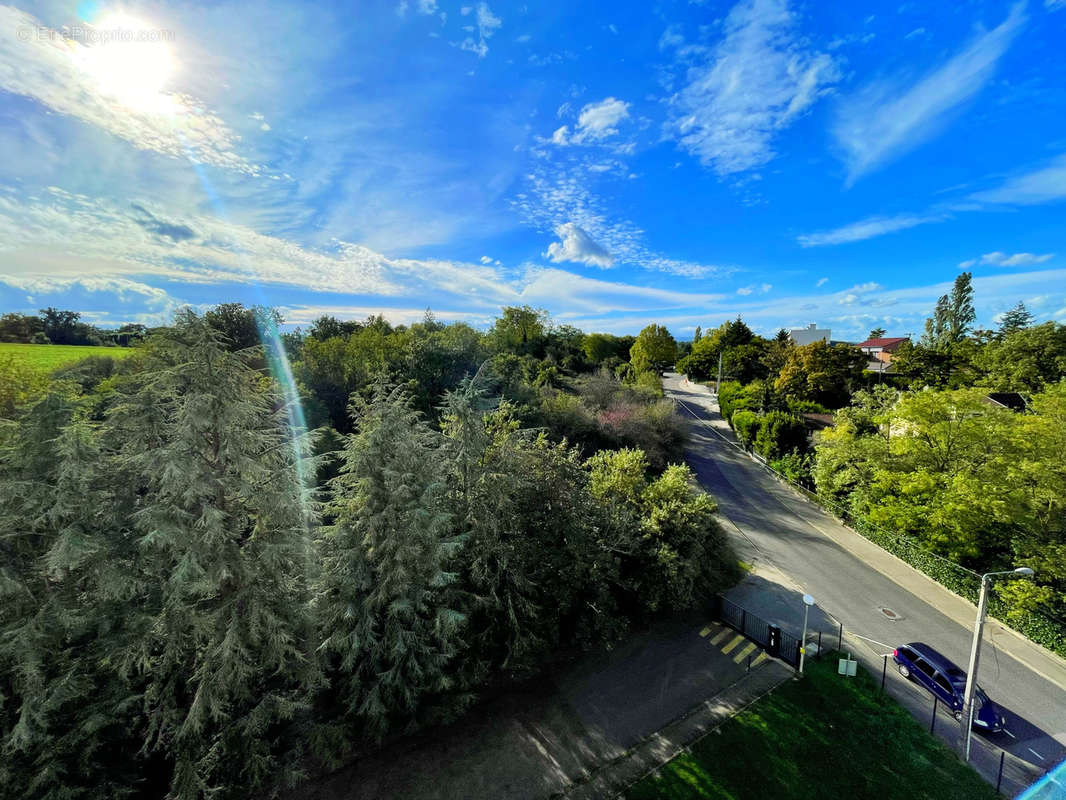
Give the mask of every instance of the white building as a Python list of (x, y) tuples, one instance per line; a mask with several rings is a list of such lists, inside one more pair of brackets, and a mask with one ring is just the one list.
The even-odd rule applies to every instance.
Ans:
[(790, 333), (793, 343), (797, 346), (807, 345), (817, 341), (821, 341), (830, 342), (831, 336), (831, 329), (819, 329), (816, 323), (810, 323), (807, 328), (792, 329)]

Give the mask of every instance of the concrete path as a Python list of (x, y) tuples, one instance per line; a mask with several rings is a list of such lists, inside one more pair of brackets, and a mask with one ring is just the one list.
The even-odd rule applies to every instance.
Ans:
[(594, 772), (589, 777), (556, 796), (568, 800), (599, 800), (619, 795), (636, 782), (674, 758), (695, 742), (793, 676), (795, 671), (778, 661), (768, 660), (745, 675), (735, 684), (690, 711), (687, 715), (648, 737), (624, 756)]
[[(664, 382), (668, 396), (676, 400), (690, 421), (689, 461), (704, 486), (718, 501), (722, 515), (743, 558), (756, 566), (752, 575), (728, 594), (732, 600), (766, 618), (777, 620), (797, 635), (802, 622), (802, 593), (811, 593), (817, 602), (810, 624), (834, 645), (841, 621), (858, 658), (880, 674), (881, 656), (897, 645), (911, 641), (926, 641), (963, 666), (967, 660), (975, 607), (853, 531), (777, 479), (739, 449), (708, 388), (686, 382), (682, 376), (668, 375)], [(1010, 734), (998, 735), (993, 741), (1038, 773), (1066, 757), (1066, 666), (1059, 658), (995, 622), (987, 627), (979, 681), (990, 697), (1008, 709)], [(929, 721), (923, 705), (912, 710)]]
[[(663, 621), (608, 650), (594, 653), (567, 668), (477, 706), (454, 723), (397, 742), (318, 781), (303, 786), (286, 796), (303, 800), (437, 800), (480, 799), (539, 800), (585, 782), (607, 764), (617, 764), (646, 739), (741, 679), (760, 654), (744, 638), (713, 624), (706, 614), (692, 613)], [(663, 748), (689, 728), (683, 724), (655, 742)], [(753, 666), (752, 674), (781, 669), (775, 662), (764, 660)], [(650, 759), (655, 745), (642, 749)]]

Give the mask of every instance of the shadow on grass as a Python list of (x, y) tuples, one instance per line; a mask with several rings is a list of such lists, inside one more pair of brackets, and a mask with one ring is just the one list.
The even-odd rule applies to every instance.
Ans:
[(653, 798), (773, 798), (777, 800), (805, 800), (814, 797), (878, 798), (882, 800), (993, 800), (995, 791), (891, 699), (879, 697), (877, 684), (865, 671), (848, 680), (836, 674), (836, 653), (810, 666), (805, 679), (787, 683), (692, 746), (691, 750), (629, 789), (629, 800), (649, 800)]

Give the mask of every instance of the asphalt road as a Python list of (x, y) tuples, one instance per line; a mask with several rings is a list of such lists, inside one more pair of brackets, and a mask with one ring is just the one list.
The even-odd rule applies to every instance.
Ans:
[[(844, 526), (782, 483), (723, 438), (730, 438), (707, 387), (689, 385), (682, 376), (668, 374), (663, 382), (667, 395), (680, 403), (682, 415), (690, 420), (689, 462), (704, 487), (714, 496), (743, 557), (755, 563), (755, 574), (730, 593), (730, 598), (752, 611), (798, 633), (802, 622), (802, 593), (810, 593), (818, 603), (809, 625), (828, 634), (825, 645), (836, 647), (837, 623), (843, 623), (850, 645), (869, 666), (881, 667), (881, 655), (896, 645), (913, 641), (926, 642), (966, 668), (972, 630), (941, 611), (937, 591), (907, 589), (824, 533)], [(994, 734), (989, 741), (1042, 771), (1066, 758), (1066, 691), (1009, 655), (1012, 643), (993, 633), (983, 644), (979, 682), (991, 698), (1007, 710), (1009, 734)], [(889, 690), (928, 725), (932, 701), (924, 691), (895, 674), (889, 658)], [(937, 721), (939, 731), (951, 742), (953, 722), (946, 714)], [(985, 760), (999, 752), (986, 746)], [(895, 616), (891, 618), (880, 609), (889, 609)]]

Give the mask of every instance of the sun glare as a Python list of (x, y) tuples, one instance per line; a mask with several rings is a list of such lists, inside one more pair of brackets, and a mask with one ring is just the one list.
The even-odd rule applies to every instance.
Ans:
[(77, 57), (85, 71), (93, 77), (102, 93), (111, 97), (132, 110), (159, 113), (174, 113), (179, 105), (173, 96), (162, 91), (178, 66), (163, 31), (143, 21), (124, 14), (115, 14), (105, 17), (93, 25), (93, 37), (77, 48)]

